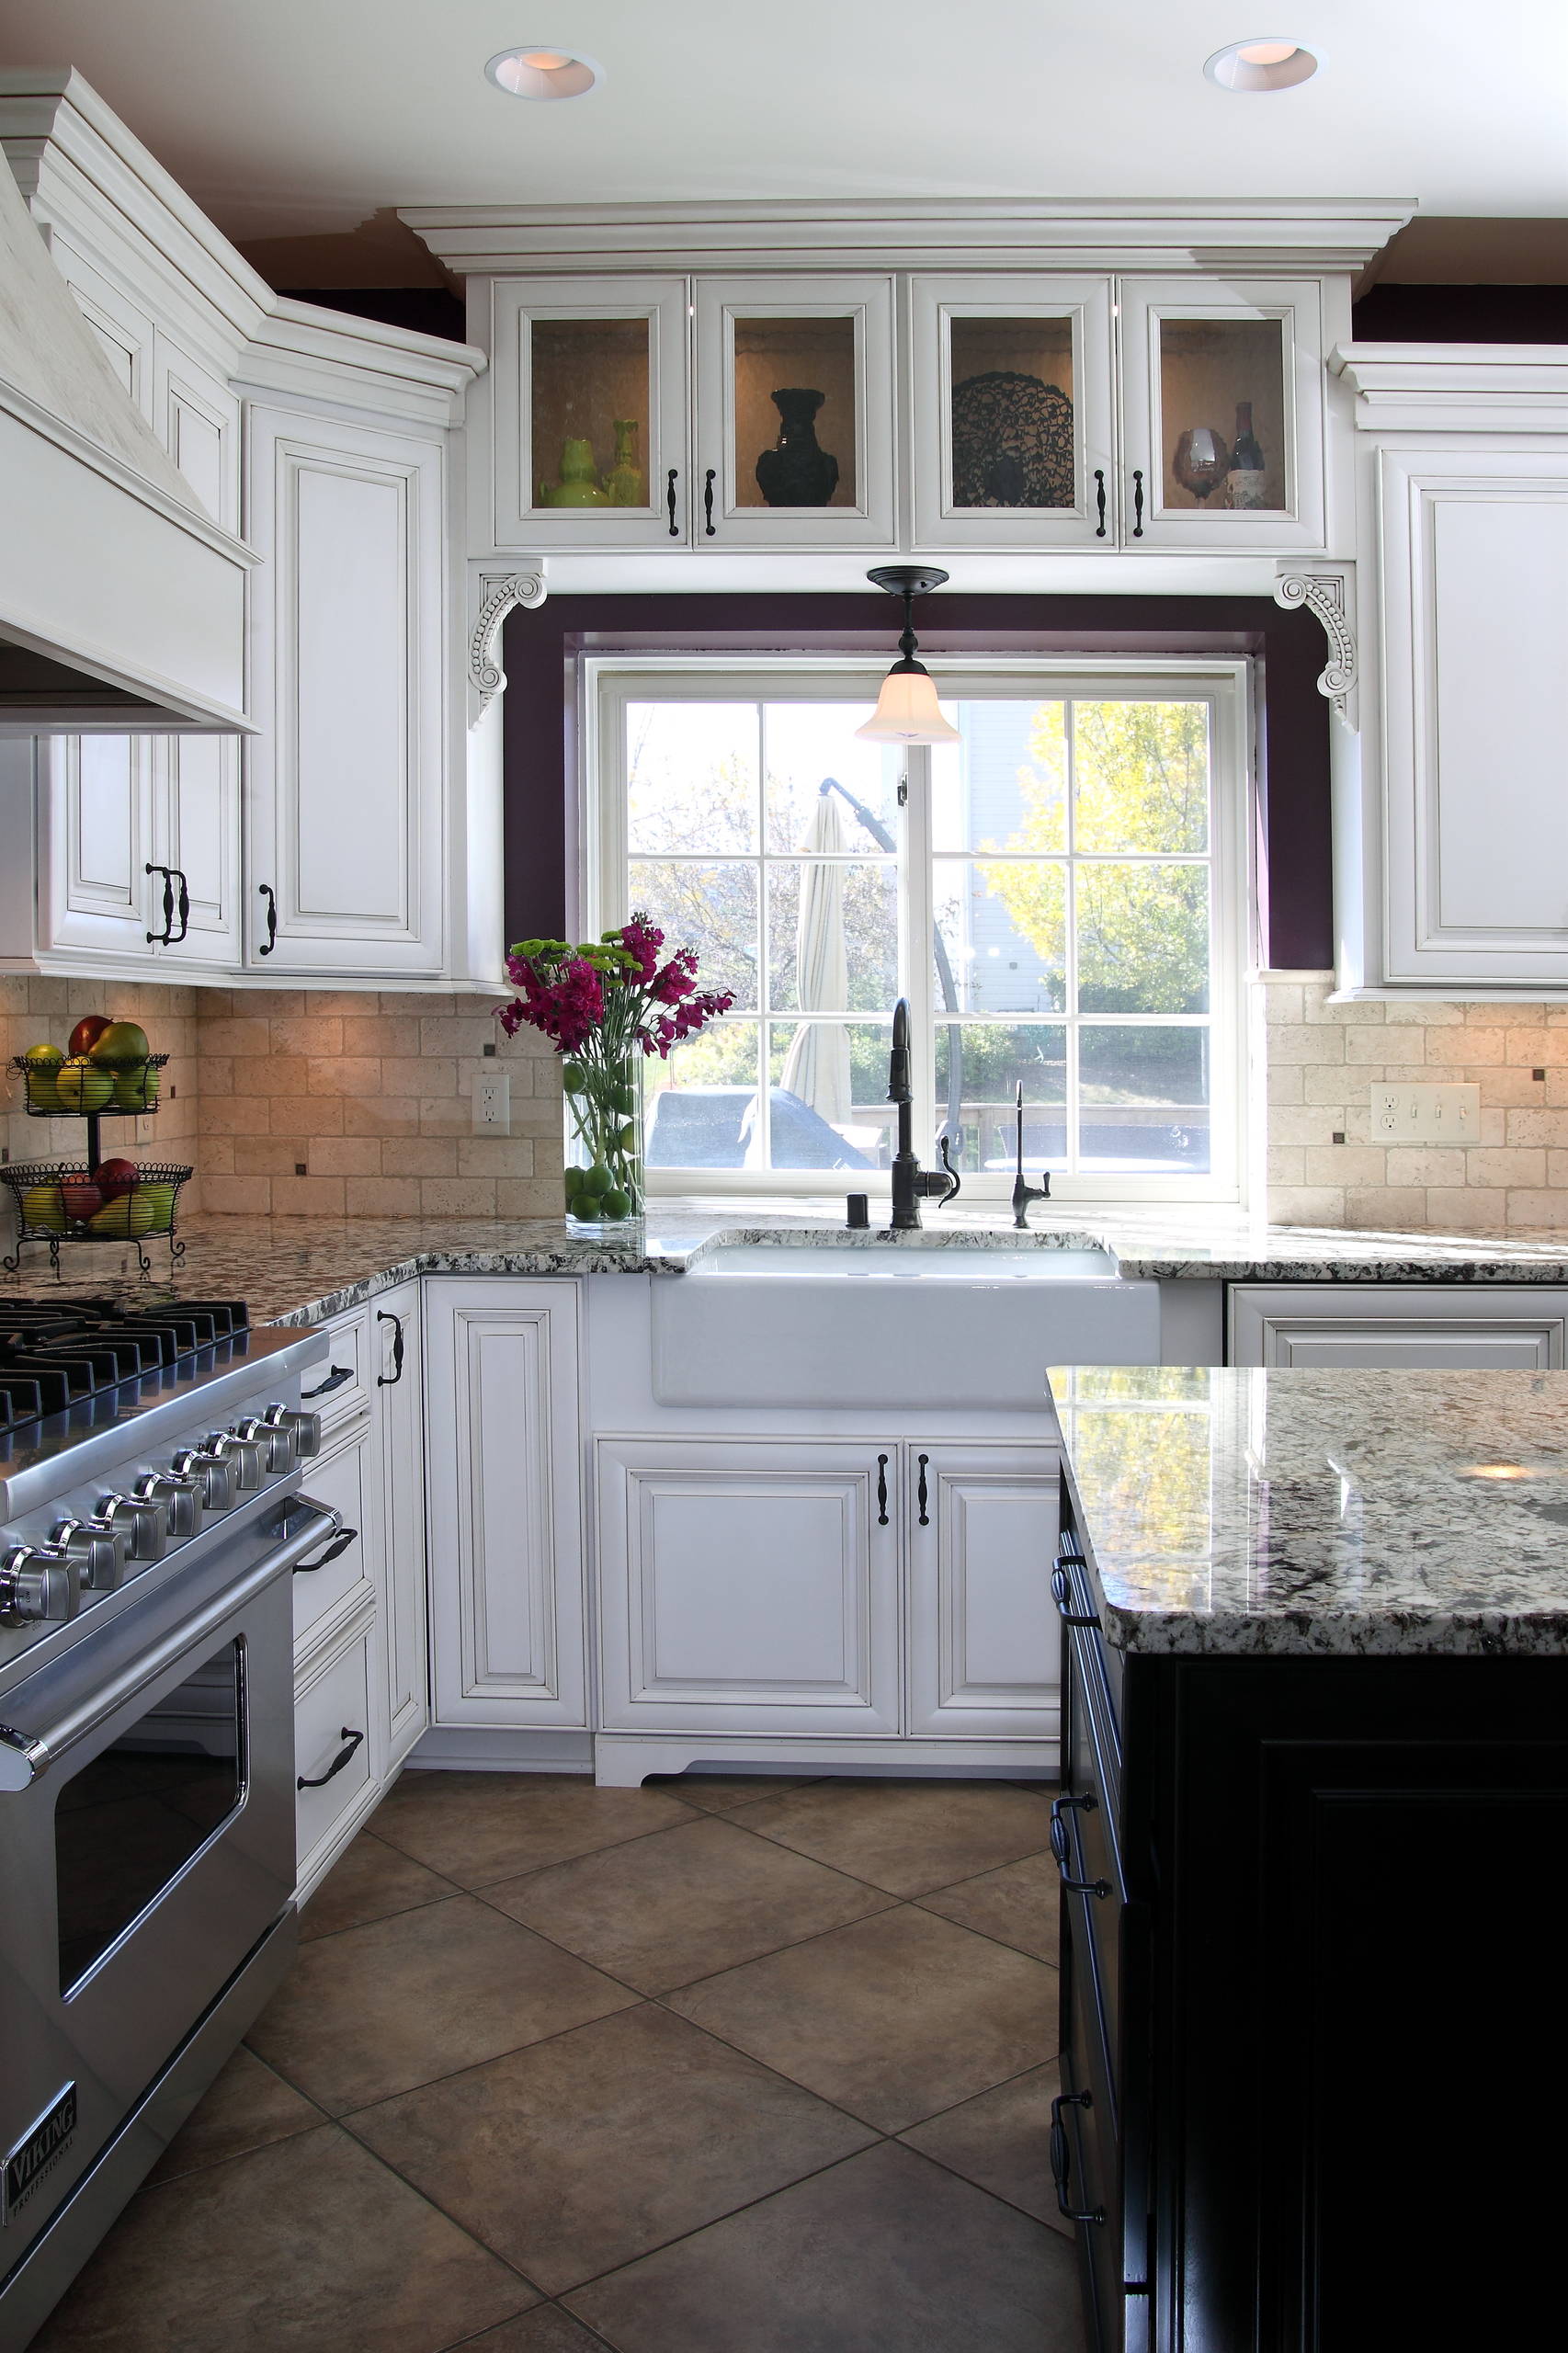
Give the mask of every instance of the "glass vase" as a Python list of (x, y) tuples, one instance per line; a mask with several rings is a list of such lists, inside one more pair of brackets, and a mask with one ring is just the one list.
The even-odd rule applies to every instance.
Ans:
[(574, 1224), (607, 1230), (642, 1216), (644, 1207), (642, 1056), (640, 1047), (620, 1055), (565, 1058), (562, 1072), (568, 1131), (564, 1176), (566, 1218)]

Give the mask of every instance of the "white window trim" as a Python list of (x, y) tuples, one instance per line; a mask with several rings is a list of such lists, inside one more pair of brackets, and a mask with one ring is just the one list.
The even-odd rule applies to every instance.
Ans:
[[(1211, 1170), (1202, 1177), (1051, 1172), (1051, 1201), (1074, 1206), (1123, 1202), (1246, 1204), (1249, 1060), (1246, 1051), (1245, 983), (1256, 961), (1253, 853), (1256, 793), (1252, 663), (1244, 657), (946, 657), (923, 654), (945, 698), (1040, 694), (1086, 699), (1111, 687), (1131, 698), (1207, 697), (1211, 702), (1213, 925), (1215, 997), (1210, 1015)], [(593, 938), (626, 918), (619, 896), (627, 863), (624, 708), (628, 701), (661, 697), (692, 699), (873, 699), (886, 665), (869, 656), (628, 654), (585, 656), (580, 663), (576, 937)], [(717, 1169), (649, 1169), (649, 1197), (835, 1198), (869, 1188), (876, 1201), (888, 1188), (887, 1172)], [(908, 858), (929, 870), (924, 747), (911, 747)], [(929, 955), (914, 957), (900, 940), (915, 1037), (928, 1037), (935, 1014)], [(925, 1052), (916, 1057), (915, 1149), (935, 1129), (934, 1072)], [(1011, 1177), (965, 1172), (961, 1199), (978, 1205), (1006, 1200)]]

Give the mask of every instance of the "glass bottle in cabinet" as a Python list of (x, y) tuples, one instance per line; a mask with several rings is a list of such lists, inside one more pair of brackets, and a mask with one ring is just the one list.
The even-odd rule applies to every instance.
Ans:
[(776, 279), (699, 281), (697, 293), (697, 546), (718, 551), (727, 547), (890, 547), (894, 544), (892, 288), (889, 278), (837, 280), (824, 299), (823, 280), (796, 281)]
[(1323, 402), (1318, 296), (1316, 286), (1227, 287), (1197, 301), (1189, 286), (1128, 281), (1122, 299), (1125, 540), (1153, 546), (1290, 548), (1324, 544)]
[(912, 289), (914, 342), (915, 544), (921, 547), (983, 546), (990, 549), (1114, 544), (1116, 526), (1112, 434), (1110, 286), (1107, 278), (1063, 281), (1030, 278), (915, 278)]
[(686, 479), (687, 299), (684, 280), (551, 281), (547, 290), (498, 283), (494, 292), (494, 367), (497, 417), (496, 545), (553, 550), (686, 544), (689, 539), (689, 486)]

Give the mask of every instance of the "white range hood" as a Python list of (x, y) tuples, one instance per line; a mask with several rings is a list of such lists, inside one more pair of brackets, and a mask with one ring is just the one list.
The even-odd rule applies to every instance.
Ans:
[(11, 173), (0, 158), (0, 735), (70, 733), (250, 732), (244, 711), (245, 581), (256, 557), (207, 516), (118, 381), (48, 253)]

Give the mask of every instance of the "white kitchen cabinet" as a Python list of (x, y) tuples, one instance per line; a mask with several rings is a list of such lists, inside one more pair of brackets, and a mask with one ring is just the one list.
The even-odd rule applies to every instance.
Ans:
[(246, 535), (264, 560), (253, 618), (252, 705), (263, 731), (245, 745), (249, 961), (258, 971), (383, 977), (437, 974), (443, 957), (445, 436), (374, 430), (369, 424), (256, 403), (247, 410)]
[[(1326, 527), (1324, 346), (1322, 291), (1316, 279), (1244, 280), (1187, 277), (1119, 280), (1123, 540), (1153, 551), (1286, 552), (1324, 549)], [(1262, 466), (1199, 468), (1207, 448), (1231, 454), (1247, 425)]]
[(1058, 1534), (1060, 1461), (1055, 1447), (958, 1444), (910, 1440), (904, 1449), (908, 1550), (906, 1625), (907, 1731), (914, 1736), (1047, 1739), (1055, 1736), (1060, 1721), (1061, 1625), (1048, 1581)]
[(971, 273), (958, 277), (915, 276), (910, 285), (913, 405), (914, 541), (919, 549), (1110, 549), (1119, 544), (1120, 488), (1116, 460), (1112, 280), (1102, 275), (1070, 278)]
[(305, 1903), (377, 1803), (381, 1790), (381, 1733), (372, 1663), (373, 1606), (368, 1601), (338, 1623), (297, 1663), (295, 1694), (296, 1866), (298, 1900)]
[(320, 1566), (297, 1567), (292, 1575), (293, 1620), (296, 1654), (322, 1640), (323, 1631), (341, 1620), (346, 1610), (370, 1605), (375, 1580), (371, 1574), (382, 1545), (377, 1491), (377, 1464), (369, 1454), (369, 1432), (362, 1422), (339, 1445), (305, 1464), (301, 1489), (313, 1500), (336, 1512), (343, 1523), (339, 1534), (307, 1556)]
[[(228, 973), (239, 961), (242, 945), (242, 843), (239, 741), (232, 737), (186, 735), (153, 739), (152, 746), (154, 870), (147, 879), (149, 900), (146, 927), (155, 932), (150, 953), (176, 977), (174, 967), (210, 966)], [(163, 868), (169, 871), (174, 905), (172, 925), (166, 926)]]
[(1237, 1285), (1230, 1287), (1227, 1361), (1237, 1366), (1407, 1370), (1548, 1370), (1568, 1365), (1568, 1290), (1542, 1286), (1475, 1287), (1464, 1285)]
[[(493, 438), (494, 530), (496, 546), (544, 549), (689, 546), (692, 507), (689, 472), (688, 291), (684, 277), (640, 277), (494, 282), (488, 326), (493, 369), (488, 398)], [(614, 463), (619, 440), (642, 476), (641, 495), (625, 501), (634, 485), (625, 477), (606, 493), (603, 483)], [(577, 486), (601, 494), (584, 503), (560, 504), (576, 465)]]
[(434, 1722), (442, 1725), (520, 1729), (587, 1726), (584, 1547), (579, 1436), (577, 1286), (566, 1281), (432, 1279), (425, 1285), (426, 1481)]
[(87, 735), (36, 738), (36, 821), (39, 850), (37, 922), (40, 947), (115, 960), (151, 962), (153, 824), (153, 740), (138, 736)]
[(602, 1723), (607, 1730), (887, 1736), (900, 1731), (898, 1448), (868, 1441), (602, 1438), (597, 1444)]
[[(894, 481), (895, 398), (892, 275), (834, 278), (760, 275), (698, 278), (694, 284), (696, 373), (693, 454), (693, 537), (699, 551), (738, 549), (892, 549), (897, 543)], [(799, 505), (773, 483), (797, 461), (803, 448), (822, 472), (822, 495)], [(835, 461), (837, 479), (829, 485), (826, 457)]]
[(426, 1592), (424, 1392), (420, 1285), (415, 1280), (380, 1295), (370, 1303), (371, 1360), (376, 1367), (372, 1412), (380, 1485), (381, 1539), (377, 1555), (379, 1670), (385, 1683), (388, 1737), (387, 1771), (394, 1770), (429, 1722)]

